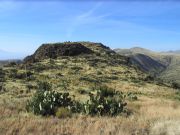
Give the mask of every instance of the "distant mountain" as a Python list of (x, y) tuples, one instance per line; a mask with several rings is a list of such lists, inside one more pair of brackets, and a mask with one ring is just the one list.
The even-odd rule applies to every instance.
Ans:
[(19, 59), (23, 59), (26, 55), (27, 54), (20, 53), (10, 52), (2, 50), (0, 50), (0, 60), (10, 60)]
[(140, 68), (140, 69), (153, 75), (155, 75), (163, 80), (169, 81), (173, 81), (179, 83), (180, 83), (180, 75), (179, 77), (180, 69), (180, 51), (176, 51), (160, 52), (156, 52), (142, 48), (136, 47), (135, 48), (125, 49), (115, 49), (116, 52), (122, 55), (127, 56), (130, 58), (130, 62)]
[(174, 54), (180, 54), (180, 50), (175, 50), (177, 51), (169, 51), (163, 53)]
[(126, 49), (115, 49), (114, 51), (124, 55), (128, 55), (126, 56), (136, 54), (138, 53), (143, 54), (148, 54), (146, 53), (150, 54), (148, 53), (153, 53), (153, 52), (147, 49), (142, 48), (138, 47), (132, 47), (134, 48)]

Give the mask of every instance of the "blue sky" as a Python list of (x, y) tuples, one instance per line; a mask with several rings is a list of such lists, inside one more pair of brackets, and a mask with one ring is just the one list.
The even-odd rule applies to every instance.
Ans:
[(111, 47), (112, 49), (117, 48), (129, 48), (137, 46), (158, 51), (176, 50), (180, 49), (180, 2), (171, 0), (166, 2), (160, 1), (156, 2), (154, 1), (146, 2), (142, 0), (134, 2), (119, 2), (115, 0), (106, 2), (105, 0), (88, 2), (76, 1), (67, 1), (53, 0), (49, 2), (41, 0), (37, 1), (30, 1), (26, 2), (22, 0), (0, 0), (0, 50), (2, 50), (17, 53), (24, 55), (31, 54), (43, 43), (53, 42), (74, 41), (86, 41), (101, 42), (106, 45)]

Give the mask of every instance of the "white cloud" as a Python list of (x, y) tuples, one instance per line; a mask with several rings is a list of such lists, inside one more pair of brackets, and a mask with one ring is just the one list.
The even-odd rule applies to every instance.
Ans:
[(79, 26), (81, 26), (85, 24), (91, 23), (95, 23), (98, 22), (104, 18), (110, 15), (111, 14), (107, 13), (99, 15), (95, 15), (96, 11), (104, 4), (101, 2), (98, 3), (89, 10), (88, 11), (77, 16), (73, 19), (72, 19), (73, 21), (69, 26), (67, 30), (67, 37), (70, 38)]
[(80, 20), (90, 17), (97, 9), (101, 7), (102, 3), (100, 3), (102, 2), (98, 3), (92, 8), (88, 11), (78, 16), (77, 17), (78, 20)]

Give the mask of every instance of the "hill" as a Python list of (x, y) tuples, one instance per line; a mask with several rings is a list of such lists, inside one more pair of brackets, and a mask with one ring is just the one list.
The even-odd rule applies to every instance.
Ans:
[(92, 51), (79, 43), (74, 43), (69, 42), (65, 43), (61, 43), (49, 44), (44, 44), (38, 48), (38, 49), (33, 55), (26, 57), (24, 61), (28, 63), (29, 62), (33, 62), (38, 61), (49, 58), (53, 58), (54, 59), (61, 56), (76, 56), (82, 54), (88, 54), (92, 53)]
[[(24, 62), (16, 65), (11, 65), (3, 67), (0, 71), (0, 77), (1, 81), (0, 86), (0, 133), (9, 135), (14, 134), (22, 135), (27, 134), (80, 134), (78, 135), (91, 134), (97, 135), (102, 134), (120, 134), (127, 135), (136, 134), (140, 135), (149, 134), (157, 134), (171, 131), (174, 133), (178, 133), (176, 129), (179, 122), (180, 114), (180, 106), (179, 101), (180, 99), (178, 90), (157, 82), (148, 76), (148, 75), (129, 63), (129, 58), (118, 54), (101, 43), (85, 42), (66, 42), (64, 43), (58, 43), (44, 44), (39, 47), (36, 52), (29, 57), (24, 59)], [(71, 103), (72, 106), (56, 108), (52, 114), (49, 114), (48, 110), (54, 108), (56, 101), (60, 104), (63, 98), (66, 102), (63, 104)], [(35, 111), (41, 110), (43, 114), (47, 113), (50, 115), (39, 115), (26, 107), (31, 103), (36, 105)], [(79, 110), (75, 113), (70, 110), (73, 105), (87, 113), (80, 113)], [(120, 110), (120, 114), (114, 116), (110, 115), (102, 115), (98, 112), (117, 114), (116, 110)], [(93, 98), (99, 91), (101, 95)], [(93, 110), (94, 115), (88, 115)], [(146, 57), (146, 60), (153, 61), (153, 60)], [(82, 110), (81, 106), (85, 106)], [(44, 99), (43, 97), (49, 97)], [(29, 101), (34, 101), (33, 103)]]
[[(180, 65), (180, 55), (178, 55), (178, 51), (170, 52), (156, 52), (148, 50), (142, 48), (140, 49), (136, 49), (133, 48), (129, 49), (116, 49), (115, 51), (120, 54), (126, 56), (130, 57), (131, 61), (131, 63), (136, 63), (137, 66), (144, 71), (149, 73), (153, 75), (156, 74), (157, 77), (163, 80), (170, 82), (176, 82), (180, 84), (180, 78), (178, 74), (179, 73)], [(138, 62), (141, 61), (141, 63)], [(146, 58), (148, 57), (149, 59)], [(152, 60), (149, 60), (150, 59)], [(145, 69), (147, 70), (144, 70)]]
[(142, 48), (138, 47), (132, 47), (134, 48), (126, 49), (115, 49), (114, 51), (119, 53), (123, 55), (127, 55), (127, 56), (140, 53), (141, 54), (152, 54), (153, 52), (147, 49)]
[(148, 72), (152, 74), (157, 74), (165, 70), (166, 69), (166, 65), (164, 65), (158, 61), (146, 55), (137, 53), (138, 54), (131, 55), (130, 57), (130, 61), (132, 64), (137, 66), (140, 67), (141, 70), (145, 72)]
[(164, 52), (162, 53), (174, 54), (180, 54), (180, 50), (175, 50), (177, 51), (170, 51)]

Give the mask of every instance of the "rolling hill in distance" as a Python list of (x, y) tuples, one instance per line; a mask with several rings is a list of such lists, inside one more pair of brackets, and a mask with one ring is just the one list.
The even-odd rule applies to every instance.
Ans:
[(137, 66), (142, 70), (163, 80), (169, 81), (169, 82), (173, 81), (174, 82), (180, 83), (180, 78), (179, 74), (180, 68), (180, 55), (179, 51), (158, 52), (156, 52), (138, 47), (133, 47), (135, 48), (127, 49), (115, 49), (116, 52), (121, 55), (128, 56), (130, 59), (131, 63), (136, 65)]

